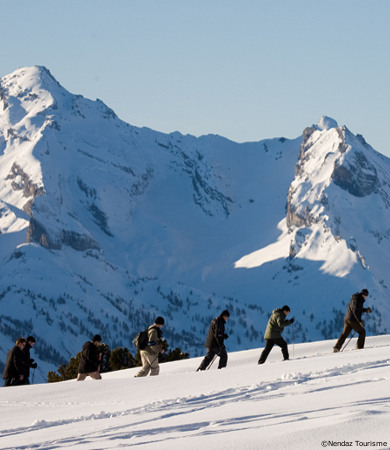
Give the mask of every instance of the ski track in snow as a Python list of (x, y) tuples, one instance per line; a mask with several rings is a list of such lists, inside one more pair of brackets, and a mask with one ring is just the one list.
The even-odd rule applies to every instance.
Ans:
[[(278, 426), (307, 420), (311, 418), (326, 418), (344, 412), (345, 405), (326, 408), (321, 405), (309, 404), (308, 408), (297, 414), (296, 412), (250, 414), (246, 416), (239, 415), (219, 420), (197, 420), (197, 413), (214, 408), (222, 408), (228, 405), (256, 402), (260, 405), (262, 401), (280, 399), (302, 393), (302, 387), (306, 394), (349, 387), (361, 388), (363, 384), (366, 388), (368, 382), (376, 382), (382, 380), (378, 378), (367, 379), (364, 372), (389, 366), (389, 360), (386, 358), (381, 360), (342, 365), (319, 371), (298, 371), (286, 372), (272, 382), (264, 381), (252, 385), (226, 389), (206, 394), (185, 396), (153, 402), (144, 406), (109, 412), (103, 412), (61, 420), (37, 420), (32, 425), (6, 429), (0, 433), (1, 438), (25, 434), (31, 434), (30, 443), (16, 447), (21, 449), (36, 448), (52, 449), (80, 445), (84, 448), (102, 448), (93, 445), (101, 440), (108, 442), (110, 447), (122, 447), (121, 441), (126, 439), (126, 446), (156, 444), (172, 439), (177, 439), (178, 434), (185, 438), (189, 433), (192, 437), (203, 436), (240, 430), (259, 429), (273, 423)], [(83, 430), (86, 424), (94, 430), (77, 434), (76, 438), (68, 437), (49, 439), (32, 445), (35, 436), (45, 430), (52, 429), (51, 435), (62, 435), (59, 429), (68, 427), (73, 428), (83, 424)], [(372, 414), (380, 414), (377, 408), (388, 407), (390, 396), (368, 400), (357, 400), (349, 405), (351, 410), (361, 407), (373, 406)], [(41, 408), (56, 406), (56, 402), (26, 402), (26, 406)], [(170, 419), (177, 419), (180, 415), (182, 420), (188, 420), (183, 424), (159, 424)], [(126, 424), (113, 426), (106, 422), (116, 418), (125, 419)], [(359, 373), (363, 377), (350, 378)], [(1, 402), (2, 406), (12, 406), (9, 401), (7, 405)], [(138, 442), (130, 443), (136, 438)], [(71, 401), (65, 404), (72, 405)]]

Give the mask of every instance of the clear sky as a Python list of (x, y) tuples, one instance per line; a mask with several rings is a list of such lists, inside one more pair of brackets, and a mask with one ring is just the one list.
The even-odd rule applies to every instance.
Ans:
[(0, 0), (0, 77), (24, 66), (45, 65), (60, 83), (71, 92), (93, 99), (100, 98), (125, 121), (137, 126), (145, 126), (164, 132), (180, 131), (184, 134), (218, 134), (239, 142), (282, 136), (294, 139), (323, 115), (331, 116), (354, 133), (361, 133), (375, 149), (390, 157), (390, 25), (390, 0), (104, 0)]

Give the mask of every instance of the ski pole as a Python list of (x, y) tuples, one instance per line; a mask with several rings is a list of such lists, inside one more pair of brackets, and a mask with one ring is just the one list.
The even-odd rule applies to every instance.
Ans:
[(33, 372), (31, 385), (32, 384), (34, 383), (35, 369), (34, 367)]

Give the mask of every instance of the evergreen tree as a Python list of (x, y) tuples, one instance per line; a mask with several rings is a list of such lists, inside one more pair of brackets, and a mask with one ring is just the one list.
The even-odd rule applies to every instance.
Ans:
[(135, 367), (136, 361), (127, 348), (123, 348), (117, 347), (115, 350), (111, 351), (109, 362), (110, 368), (114, 371), (129, 368)]
[[(100, 370), (101, 373), (130, 368), (137, 366), (142, 366), (141, 358), (139, 350), (133, 357), (128, 349), (118, 347), (112, 352), (106, 344), (101, 344), (98, 349), (102, 355)], [(81, 351), (75, 357), (71, 357), (69, 363), (60, 365), (56, 372), (52, 371), (47, 372), (48, 382), (58, 382), (77, 378), (79, 364), (81, 356)], [(159, 362), (167, 362), (177, 360), (186, 359), (190, 358), (188, 353), (183, 353), (179, 348), (167, 351), (168, 347), (165, 340), (164, 348), (165, 352), (159, 355)]]
[(69, 362), (67, 365), (63, 364), (57, 369), (58, 373), (51, 371), (48, 374), (48, 382), (56, 382), (68, 380), (77, 378), (79, 364), (81, 356), (81, 352), (78, 352), (75, 358), (71, 357)]
[(112, 370), (110, 364), (110, 358), (111, 352), (108, 346), (108, 345), (103, 343), (98, 346), (99, 353), (102, 355), (100, 367), (100, 373), (109, 372)]
[(160, 361), (161, 362), (168, 362), (177, 360), (188, 359), (189, 357), (189, 353), (185, 353), (180, 350), (180, 348), (175, 348), (174, 350), (170, 350), (160, 355), (161, 356)]

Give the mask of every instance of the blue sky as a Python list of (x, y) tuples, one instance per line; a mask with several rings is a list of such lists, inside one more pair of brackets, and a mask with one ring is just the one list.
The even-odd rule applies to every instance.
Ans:
[(390, 93), (390, 0), (197, 0), (77, 0), (56, 1), (50, 0), (1, 0), (0, 55), (0, 77), (22, 66), (45, 65), (67, 90), (92, 99), (100, 98), (125, 121), (137, 126), (145, 126), (164, 132), (178, 131), (197, 135), (215, 133), (239, 142), (282, 136), (293, 138), (299, 136), (305, 127), (317, 122), (322, 115), (329, 115), (353, 132), (362, 134), (375, 149), (390, 157), (389, 131)]

